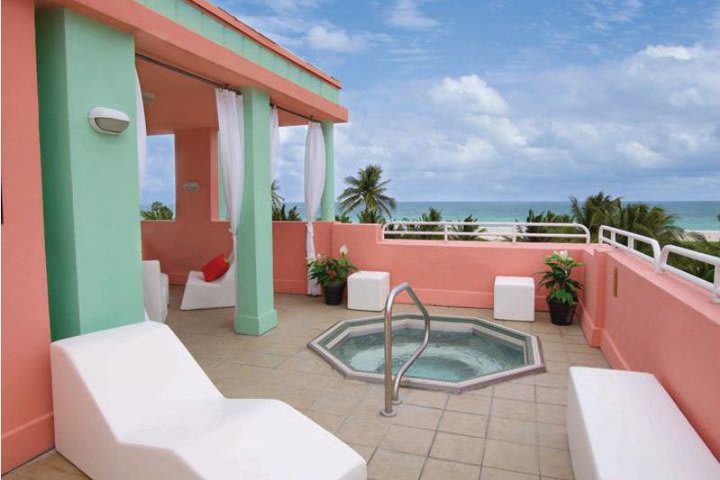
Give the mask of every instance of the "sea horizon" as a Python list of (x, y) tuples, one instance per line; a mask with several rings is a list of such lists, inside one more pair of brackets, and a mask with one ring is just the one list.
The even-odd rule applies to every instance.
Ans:
[[(432, 207), (438, 209), (442, 212), (444, 220), (461, 220), (470, 215), (481, 221), (495, 222), (506, 221), (524, 221), (530, 209), (537, 213), (550, 210), (558, 214), (570, 214), (570, 201), (541, 201), (535, 200), (501, 201), (429, 201), (398, 201), (397, 206), (391, 218), (393, 220), (415, 219)], [(720, 222), (717, 217), (720, 212), (720, 200), (714, 201), (636, 201), (626, 200), (625, 203), (645, 203), (649, 205), (665, 208), (667, 212), (676, 216), (676, 225), (686, 230), (703, 231), (720, 231)], [(304, 202), (285, 201), (287, 211), (296, 205), (302, 218), (305, 219)], [(356, 222), (358, 209), (350, 213), (351, 221)], [(175, 205), (171, 203), (167, 205), (175, 211)], [(147, 209), (148, 205), (142, 207)]]

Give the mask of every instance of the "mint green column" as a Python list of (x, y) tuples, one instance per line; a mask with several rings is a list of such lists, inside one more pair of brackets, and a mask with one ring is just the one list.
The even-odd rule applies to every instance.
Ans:
[(243, 90), (245, 145), (245, 156), (243, 202), (237, 234), (237, 304), (235, 320), (235, 331), (240, 334), (261, 335), (277, 325), (277, 315), (274, 303), (272, 243), (270, 149), (269, 118), (270, 106), (267, 94), (254, 88)]
[(326, 221), (335, 221), (335, 213), (334, 158), (334, 123), (326, 121), (321, 123), (325, 143), (326, 157), (326, 164), (325, 181), (321, 205), (321, 220)]
[[(57, 339), (142, 321), (144, 317), (140, 237), (137, 150), (135, 128), (135, 112), (134, 41), (131, 35), (115, 30), (66, 9), (39, 9), (36, 20), (38, 67), (38, 83), (46, 253), (52, 338)], [(104, 135), (91, 130), (87, 112), (96, 105), (124, 111), (131, 117), (131, 125), (121, 135)]]

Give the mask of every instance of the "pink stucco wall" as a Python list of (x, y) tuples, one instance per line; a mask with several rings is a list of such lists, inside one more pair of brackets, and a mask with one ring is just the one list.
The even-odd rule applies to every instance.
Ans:
[(3, 207), (2, 248), (2, 473), (53, 447), (53, 420), (51, 396), (49, 347), (50, 335), (45, 259), (36, 74), (34, 4), (25, 0), (2, 0), (2, 203)]

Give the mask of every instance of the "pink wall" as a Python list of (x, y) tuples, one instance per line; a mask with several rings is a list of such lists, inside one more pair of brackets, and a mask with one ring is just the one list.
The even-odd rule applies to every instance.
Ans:
[[(712, 303), (709, 292), (670, 275), (656, 273), (649, 263), (619, 252), (607, 253), (604, 305), (604, 325), (601, 348), (613, 367), (654, 373), (717, 457), (720, 458), (720, 337), (720, 304)], [(617, 298), (613, 294), (613, 269), (618, 271)]]
[(34, 4), (25, 0), (2, 0), (2, 200), (4, 219), (2, 233), (2, 473), (53, 447), (53, 423), (51, 399), (49, 354), (50, 332), (46, 279), (39, 139), (35, 53)]
[[(198, 270), (211, 258), (221, 253), (230, 254), (232, 249), (232, 242), (227, 221), (212, 221), (215, 210), (212, 204), (213, 194), (217, 184), (217, 135), (213, 129), (195, 129), (175, 132), (176, 182), (176, 217), (174, 221), (142, 221), (142, 239), (143, 259), (159, 259), (163, 271), (169, 275), (171, 283), (180, 284), (185, 283), (189, 270)], [(183, 183), (194, 180), (200, 184), (200, 190), (196, 192), (188, 192), (183, 189)]]

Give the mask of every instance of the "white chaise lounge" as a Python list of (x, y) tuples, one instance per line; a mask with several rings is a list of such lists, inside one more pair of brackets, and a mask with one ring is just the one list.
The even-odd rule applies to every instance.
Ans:
[(135, 324), (57, 341), (51, 345), (52, 376), (56, 449), (94, 480), (183, 480), (187, 479), (308, 480), (366, 480), (366, 463), (356, 452), (302, 414), (283, 402), (263, 399), (228, 399), (223, 397), (177, 338), (167, 326), (152, 321)]
[(147, 315), (151, 320), (164, 323), (166, 319), (168, 311), (169, 295), (169, 279), (167, 274), (162, 273), (159, 261), (155, 260), (147, 260), (142, 262), (143, 274), (144, 304)]
[(231, 307), (235, 306), (236, 300), (235, 281), (236, 283), (236, 262), (231, 260), (231, 264), (227, 272), (220, 278), (211, 282), (206, 282), (202, 272), (198, 271), (190, 271), (188, 277), (185, 287), (181, 304), (181, 310), (188, 310)]
[(653, 375), (645, 373), (571, 366), (567, 418), (568, 435), (575, 480), (720, 480), (720, 465), (669, 395)]

